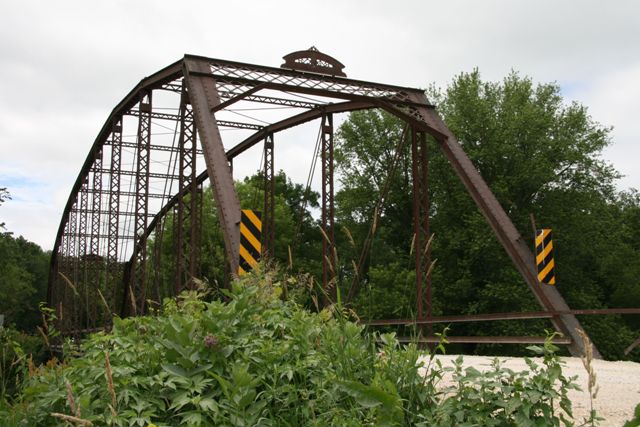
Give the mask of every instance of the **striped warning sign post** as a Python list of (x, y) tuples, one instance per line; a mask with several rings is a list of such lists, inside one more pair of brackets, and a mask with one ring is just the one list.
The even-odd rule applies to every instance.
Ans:
[(260, 259), (261, 253), (261, 234), (262, 230), (261, 213), (257, 211), (249, 210), (242, 210), (241, 213), (239, 263), (238, 274), (242, 275), (251, 270), (255, 267)]
[(553, 255), (553, 244), (551, 236), (551, 229), (537, 229), (535, 241), (536, 249), (536, 260), (538, 275), (538, 280), (542, 283), (552, 285), (556, 284), (554, 267), (555, 265)]

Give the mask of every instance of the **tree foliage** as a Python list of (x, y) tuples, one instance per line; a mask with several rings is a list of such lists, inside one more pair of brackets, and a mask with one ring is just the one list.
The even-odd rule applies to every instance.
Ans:
[[(476, 70), (456, 77), (444, 92), (432, 88), (429, 93), (445, 121), (525, 239), (533, 246), (529, 214), (534, 213), (539, 226), (554, 229), (558, 288), (572, 308), (637, 307), (640, 296), (640, 259), (638, 249), (638, 212), (640, 205), (637, 191), (619, 192), (615, 186), (619, 173), (599, 157), (610, 141), (609, 129), (593, 121), (585, 107), (577, 103), (565, 104), (557, 84), (536, 84), (514, 72), (499, 82), (485, 82)], [(539, 309), (533, 297), (435, 142), (431, 140), (429, 173), (432, 231), (435, 235), (433, 255), (437, 262), (433, 275), (434, 314), (466, 314)], [(371, 216), (371, 201), (380, 197), (377, 182), (386, 175), (396, 142), (402, 133), (403, 123), (382, 111), (354, 112), (340, 129), (338, 167), (342, 177), (342, 188), (339, 193), (341, 219), (352, 224), (356, 240), (362, 240)], [(367, 277), (369, 284), (356, 303), (359, 308), (378, 317), (393, 317), (414, 303), (414, 290), (402, 279), (412, 267), (408, 252), (411, 235), (411, 176), (401, 172), (393, 176), (392, 196), (382, 215), (380, 232), (370, 260), (372, 272), (383, 270), (396, 271), (393, 278), (383, 279), (373, 273)], [(601, 352), (608, 358), (623, 358), (622, 350), (636, 337), (638, 324), (618, 316), (581, 318)], [(516, 335), (535, 334), (545, 327), (544, 321), (504, 322), (455, 326), (454, 334)], [(395, 295), (393, 308), (388, 301), (370, 298), (367, 293)], [(494, 351), (498, 349), (477, 346), (466, 351)], [(407, 172), (408, 153), (403, 153)], [(406, 267), (397, 272), (398, 263)]]
[[(0, 314), (5, 314), (5, 323), (14, 325), (21, 330), (34, 332), (36, 325), (40, 322), (39, 303), (45, 299), (46, 294), (48, 263), (49, 255), (42, 250), (37, 244), (28, 241), (21, 236), (15, 238), (10, 231), (0, 232)], [(0, 204), (11, 198), (6, 188), (0, 188)], [(4, 228), (4, 223), (0, 223), (0, 229)]]

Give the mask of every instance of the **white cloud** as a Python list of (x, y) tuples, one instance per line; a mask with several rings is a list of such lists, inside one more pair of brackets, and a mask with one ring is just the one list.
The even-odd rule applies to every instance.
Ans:
[(611, 135), (613, 144), (605, 150), (604, 157), (626, 176), (620, 182), (620, 188), (634, 187), (640, 189), (640, 173), (639, 169), (640, 149), (640, 122), (638, 118), (639, 111), (637, 104), (640, 97), (640, 61), (628, 67), (621, 68), (599, 76), (586, 88), (580, 97), (582, 102), (589, 107), (590, 113), (595, 120), (608, 126), (614, 126)]
[[(544, 0), (533, 3), (492, 0), (477, 2), (457, 0), (445, 2), (410, 0), (401, 2), (328, 0), (320, 2), (246, 0), (242, 2), (187, 1), (179, 3), (160, 0), (93, 2), (67, 0), (44, 2), (28, 0), (4, 3), (0, 22), (0, 146), (0, 177), (19, 171), (47, 184), (26, 197), (3, 204), (0, 216), (16, 231), (50, 249), (61, 211), (71, 186), (92, 143), (109, 112), (139, 80), (188, 53), (275, 66), (280, 65), (282, 55), (314, 45), (345, 63), (349, 77), (409, 86), (446, 85), (456, 73), (479, 67), (485, 79), (500, 79), (513, 68), (541, 82), (558, 81), (568, 96), (589, 106), (593, 117), (604, 125), (614, 125), (613, 146), (604, 153), (627, 177), (620, 186), (640, 186), (640, 173), (633, 160), (639, 158), (637, 108), (640, 85), (637, 42), (640, 38), (640, 3), (630, 0), (607, 4), (594, 0), (577, 2)], [(284, 169), (303, 184), (317, 131), (311, 126), (280, 134), (276, 167)], [(253, 172), (259, 163), (259, 154), (248, 153), (236, 167), (237, 175)]]

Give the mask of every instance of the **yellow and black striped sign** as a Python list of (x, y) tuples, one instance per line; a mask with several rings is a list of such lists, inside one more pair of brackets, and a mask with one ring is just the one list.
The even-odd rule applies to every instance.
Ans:
[(556, 283), (555, 279), (553, 251), (553, 244), (551, 236), (551, 229), (537, 229), (535, 241), (536, 249), (536, 261), (538, 273), (538, 280), (542, 283), (553, 285)]
[(260, 259), (261, 251), (261, 232), (262, 228), (261, 213), (253, 210), (241, 210), (240, 234), (239, 265), (238, 274), (242, 275), (254, 268)]

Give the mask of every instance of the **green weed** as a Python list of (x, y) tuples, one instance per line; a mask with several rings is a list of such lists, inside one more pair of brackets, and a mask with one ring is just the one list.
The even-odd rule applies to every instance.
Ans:
[[(490, 373), (480, 373), (472, 368), (462, 369), (462, 357), (453, 369), (454, 385), (446, 387), (440, 385), (444, 370), (433, 353), (426, 359), (416, 345), (401, 346), (393, 334), (376, 334), (349, 320), (351, 314), (338, 306), (312, 313), (292, 301), (281, 300), (285, 283), (293, 296), (298, 292), (295, 287), (309, 285), (269, 272), (243, 276), (225, 296), (225, 301), (203, 302), (201, 292), (184, 293), (178, 300), (167, 300), (158, 315), (123, 319), (114, 318), (112, 332), (91, 335), (82, 345), (81, 356), (38, 368), (25, 381), (18, 399), (4, 413), (3, 425), (54, 426), (62, 421), (77, 425), (135, 426), (214, 425), (251, 426), (365, 426), (554, 425), (571, 425), (571, 404), (566, 395), (567, 390), (575, 387), (573, 380), (563, 377), (559, 360), (550, 341), (543, 347), (532, 347), (544, 357), (542, 366), (529, 360), (529, 372), (511, 372), (496, 361)], [(443, 335), (440, 350), (446, 341)]]

